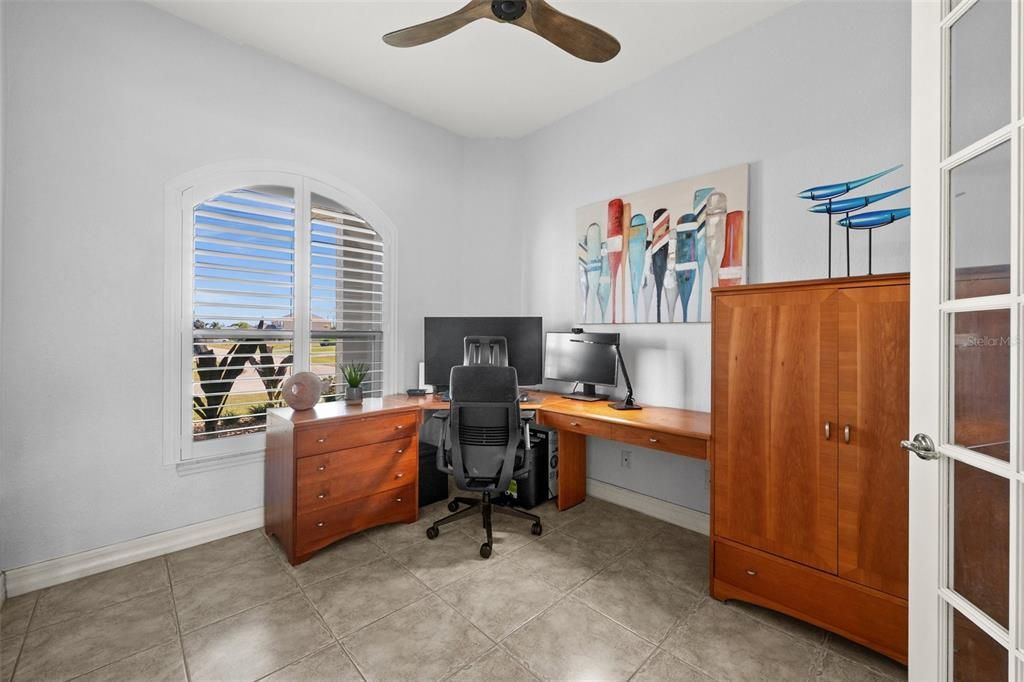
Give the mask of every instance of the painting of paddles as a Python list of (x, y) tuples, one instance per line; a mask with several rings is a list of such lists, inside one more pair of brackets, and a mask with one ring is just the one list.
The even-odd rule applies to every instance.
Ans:
[(580, 323), (594, 324), (710, 322), (710, 288), (747, 283), (748, 165), (744, 164), (588, 205), (577, 210), (577, 318)]

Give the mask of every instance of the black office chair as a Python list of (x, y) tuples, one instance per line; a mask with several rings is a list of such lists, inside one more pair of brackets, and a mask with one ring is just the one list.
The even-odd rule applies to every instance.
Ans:
[(508, 366), (508, 360), (507, 339), (502, 336), (466, 336), (464, 340), (464, 365), (475, 365)]
[[(434, 522), (426, 531), (428, 539), (437, 539), (440, 527), (472, 514), (479, 506), (487, 539), (480, 547), (480, 555), (487, 559), (492, 553), (492, 511), (533, 521), (531, 531), (535, 536), (543, 533), (539, 516), (509, 506), (492, 504), (492, 495), (500, 495), (507, 490), (512, 479), (529, 472), (529, 426), (521, 418), (518, 398), (519, 392), (515, 368), (485, 365), (453, 366), (450, 376), (450, 408), (439, 439), (437, 465), (439, 470), (454, 476), (458, 489), (481, 494), (481, 498), (455, 497), (448, 505), (453, 514)], [(459, 510), (460, 505), (466, 505), (466, 509)]]

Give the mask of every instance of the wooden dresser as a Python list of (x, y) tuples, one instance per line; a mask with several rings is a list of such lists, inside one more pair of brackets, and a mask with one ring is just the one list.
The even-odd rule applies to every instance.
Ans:
[(712, 596), (748, 601), (812, 622), (905, 663), (907, 654), (908, 461), (898, 442), (908, 434), (909, 382), (909, 277), (894, 275), (716, 289), (713, 293), (712, 422)]
[(297, 412), (287, 408), (270, 410), (268, 414), (265, 471), (265, 529), (277, 538), (293, 565), (305, 561), (316, 551), (344, 537), (377, 525), (415, 521), (418, 515), (418, 435), (422, 412), (419, 408), (399, 400), (375, 398), (365, 400), (362, 406), (349, 406), (342, 402), (320, 403), (312, 410)]

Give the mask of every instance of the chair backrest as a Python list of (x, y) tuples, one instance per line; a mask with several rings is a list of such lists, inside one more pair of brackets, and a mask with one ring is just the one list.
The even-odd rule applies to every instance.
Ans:
[(466, 336), (464, 340), (464, 365), (486, 365), (502, 367), (508, 367), (508, 361), (507, 338), (500, 336)]
[(521, 418), (518, 398), (519, 390), (515, 368), (484, 365), (453, 366), (450, 376), (450, 408), (449, 427), (450, 465), (458, 487), (464, 490), (498, 492), (506, 490), (514, 473), (516, 456), (522, 435), (520, 431)]

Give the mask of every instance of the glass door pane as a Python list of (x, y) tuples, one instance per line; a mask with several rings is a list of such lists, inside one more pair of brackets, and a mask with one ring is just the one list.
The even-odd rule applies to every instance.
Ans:
[(1011, 105), (1011, 0), (979, 0), (950, 28), (950, 124), (949, 139), (951, 152), (956, 152), (996, 131), (1010, 121)]
[(949, 173), (950, 221), (951, 298), (959, 299), (1010, 293), (1011, 199), (1011, 144), (1007, 141), (956, 167)]
[(1010, 385), (1011, 363), (1011, 311), (1007, 309), (956, 312), (951, 315), (954, 349), (951, 357), (950, 432), (948, 442), (1005, 461), (1010, 461)]
[(995, 641), (968, 619), (950, 607), (952, 614), (952, 679), (956, 682), (971, 682), (994, 681), (1006, 679), (1008, 660), (1008, 651)]
[(952, 588), (1004, 628), (1009, 628), (1009, 496), (1010, 484), (1007, 479), (955, 460), (952, 464), (950, 497), (951, 501), (952, 552), (951, 583)]

